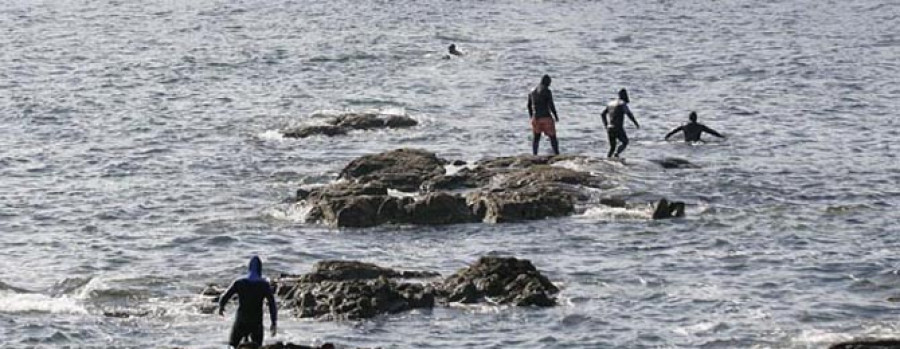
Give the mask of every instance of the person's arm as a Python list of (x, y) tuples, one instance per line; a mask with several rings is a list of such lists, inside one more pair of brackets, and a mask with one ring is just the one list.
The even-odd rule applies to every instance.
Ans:
[(664, 139), (667, 140), (673, 135), (680, 131), (683, 131), (683, 125), (674, 129), (668, 133), (666, 134)]
[(233, 282), (227, 290), (220, 296), (219, 301), (219, 309), (218, 311), (219, 315), (224, 315), (225, 306), (228, 302), (234, 295), (236, 292), (236, 282)]
[(271, 326), (271, 335), (275, 336), (277, 332), (277, 307), (273, 293), (271, 287), (267, 284), (267, 289), (265, 297), (267, 301), (270, 314)]
[(639, 129), (640, 127), (634, 116), (626, 104), (625, 107), (625, 113), (636, 127), (637, 128)]
[(726, 138), (725, 136), (710, 128), (704, 125), (703, 127), (703, 131), (717, 137), (722, 138)]
[(609, 111), (609, 107), (608, 107), (604, 109), (605, 110), (601, 113), (601, 117), (604, 127), (604, 128), (608, 128), (608, 122), (607, 115)]
[(534, 111), (532, 99), (532, 95), (530, 92), (528, 95), (527, 107), (529, 114), (529, 118), (533, 118), (534, 116)]
[(549, 107), (552, 114), (552, 115), (558, 123), (559, 119), (555, 106), (553, 99), (552, 92), (548, 90), (547, 93), (548, 93), (549, 101)]

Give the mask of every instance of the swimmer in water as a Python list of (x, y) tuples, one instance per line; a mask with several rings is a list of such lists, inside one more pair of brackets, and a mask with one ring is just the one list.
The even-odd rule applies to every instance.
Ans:
[(456, 45), (454, 44), (450, 44), (448, 48), (448, 52), (450, 55), (459, 56), (463, 56), (464, 54), (462, 52), (458, 51)]
[(665, 140), (667, 140), (676, 133), (680, 131), (683, 132), (685, 142), (700, 142), (702, 133), (707, 133), (720, 138), (726, 138), (716, 131), (702, 124), (697, 122), (697, 113), (692, 111), (689, 116), (690, 122), (676, 128), (671, 131), (665, 136)]

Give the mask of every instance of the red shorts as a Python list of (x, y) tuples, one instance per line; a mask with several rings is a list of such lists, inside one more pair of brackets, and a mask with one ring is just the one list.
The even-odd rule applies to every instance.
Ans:
[(531, 118), (531, 124), (533, 133), (537, 134), (542, 133), (552, 137), (556, 136), (555, 124), (554, 120), (550, 117), (543, 117), (541, 118)]

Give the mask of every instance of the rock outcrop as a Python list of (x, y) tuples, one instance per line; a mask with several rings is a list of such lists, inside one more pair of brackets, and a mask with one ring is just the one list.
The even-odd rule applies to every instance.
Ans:
[(383, 115), (376, 113), (345, 113), (337, 116), (328, 121), (328, 125), (312, 125), (281, 131), (285, 137), (298, 138), (304, 138), (317, 135), (330, 136), (344, 135), (353, 130), (392, 129), (413, 127), (419, 123), (416, 120), (408, 116), (402, 115)]
[(432, 308), (435, 302), (434, 292), (431, 287), (417, 283), (400, 282), (393, 279), (402, 278), (438, 276), (438, 274), (419, 272), (403, 272), (377, 266), (373, 264), (349, 261), (324, 261), (316, 264), (312, 272), (296, 278), (283, 278), (277, 281), (276, 293), (284, 299), (287, 307), (294, 309), (299, 317), (309, 317), (323, 319), (343, 319), (352, 320), (370, 318), (380, 314), (393, 313), (419, 308)]
[(458, 271), (446, 279), (441, 286), (442, 295), (450, 302), (475, 303), (488, 299), (497, 304), (507, 304), (519, 306), (552, 306), (556, 304), (554, 295), (560, 291), (547, 278), (540, 274), (530, 261), (507, 257), (483, 257), (474, 264)]
[[(318, 221), (340, 227), (368, 227), (386, 223), (432, 225), (483, 222), (494, 223), (541, 219), (569, 215), (575, 212), (576, 204), (591, 199), (585, 188), (600, 188), (604, 178), (593, 174), (551, 165), (556, 162), (579, 158), (571, 156), (530, 156), (504, 157), (480, 161), (447, 176), (445, 166), (450, 162), (424, 150), (401, 149), (392, 151), (364, 156), (351, 161), (340, 173), (341, 182), (318, 188), (297, 190), (297, 198), (310, 206), (307, 221)], [(409, 193), (405, 196), (390, 195), (388, 189)]]
[[(440, 280), (440, 274), (426, 271), (401, 271), (357, 261), (321, 261), (315, 264), (312, 272), (297, 276), (284, 275), (272, 282), (283, 311), (291, 311), (298, 317), (325, 320), (356, 320), (417, 309), (429, 309), (435, 306), (455, 302), (466, 303), (489, 302), (495, 304), (521, 306), (553, 306), (558, 289), (527, 260), (508, 257), (492, 257), (483, 257), (471, 266), (461, 269), (448, 278)], [(222, 292), (222, 288), (209, 286), (201, 294), (215, 303)]]

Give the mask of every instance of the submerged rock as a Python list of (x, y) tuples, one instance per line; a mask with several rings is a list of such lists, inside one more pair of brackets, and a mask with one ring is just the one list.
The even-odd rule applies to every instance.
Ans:
[(862, 340), (857, 340), (839, 343), (829, 346), (829, 349), (900, 349), (900, 339), (864, 339)]
[(392, 129), (413, 127), (419, 123), (416, 120), (408, 116), (402, 115), (383, 115), (375, 113), (346, 113), (338, 116), (328, 121), (328, 125), (317, 125), (305, 126), (293, 129), (286, 130), (282, 132), (285, 137), (298, 138), (304, 138), (316, 135), (331, 136), (344, 135), (353, 130)]
[(666, 169), (692, 169), (701, 168), (700, 166), (692, 163), (687, 160), (682, 159), (678, 158), (664, 158), (662, 159), (654, 159), (650, 160), (650, 161), (658, 164)]
[(536, 270), (530, 261), (508, 257), (497, 257), (489, 256), (480, 258), (476, 263), (459, 271), (445, 279), (441, 287), (442, 294), (449, 302), (474, 303), (489, 298), (497, 304), (507, 304), (519, 306), (552, 306), (556, 304), (554, 295), (559, 292), (558, 288)]

